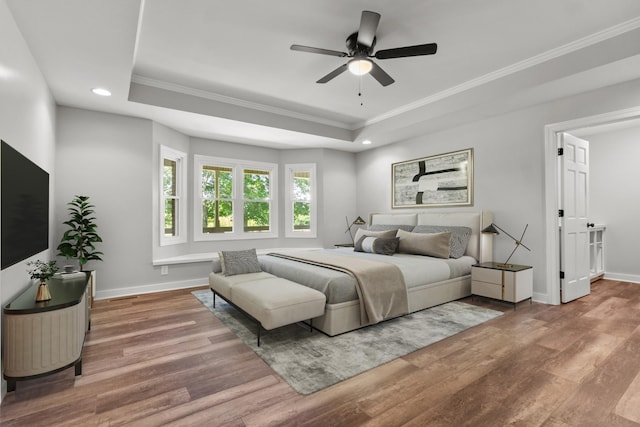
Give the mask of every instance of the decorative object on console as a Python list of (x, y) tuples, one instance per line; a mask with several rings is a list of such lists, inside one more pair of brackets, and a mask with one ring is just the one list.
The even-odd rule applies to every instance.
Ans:
[(345, 233), (349, 233), (352, 242), (355, 246), (355, 243), (353, 235), (351, 231), (351, 228), (355, 225), (364, 225), (367, 223), (359, 216), (351, 223), (349, 223), (348, 218), (346, 215), (345, 218), (347, 226)]
[(392, 164), (392, 208), (452, 206), (469, 206), (473, 204), (473, 148), (396, 163)]
[(496, 235), (500, 234), (499, 230), (506, 235), (513, 239), (515, 243), (515, 247), (509, 256), (504, 263), (497, 263), (496, 266), (503, 268), (510, 268), (514, 266), (508, 262), (509, 261), (520, 245), (529, 251), (531, 250), (528, 247), (522, 243), (525, 234), (529, 224), (526, 224), (522, 233), (520, 239), (517, 239), (494, 223), (492, 223), (481, 231), (482, 233)]
[(59, 256), (64, 256), (68, 259), (77, 258), (79, 263), (80, 271), (83, 271), (83, 267), (88, 261), (95, 260), (102, 261), (102, 252), (97, 251), (94, 244), (103, 241), (96, 231), (97, 227), (95, 221), (93, 205), (89, 203), (89, 196), (80, 196), (76, 195), (74, 199), (68, 203), (69, 207), (70, 220), (63, 222), (70, 227), (64, 234), (57, 248)]
[(48, 287), (47, 280), (51, 279), (58, 270), (58, 268), (55, 260), (47, 262), (38, 260), (32, 261), (26, 263), (27, 266), (32, 266), (32, 269), (28, 270), (31, 279), (39, 279), (40, 283), (36, 295), (36, 302), (41, 302), (51, 300), (51, 295)]

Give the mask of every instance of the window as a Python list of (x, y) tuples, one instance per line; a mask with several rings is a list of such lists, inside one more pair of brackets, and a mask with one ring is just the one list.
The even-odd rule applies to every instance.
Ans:
[(227, 233), (233, 231), (233, 169), (229, 167), (211, 166), (203, 165), (201, 171), (202, 199), (202, 233)]
[(243, 189), (244, 211), (243, 226), (245, 232), (257, 232), (270, 231), (270, 172), (262, 170), (243, 169)]
[(286, 190), (287, 194), (285, 218), (286, 224), (286, 229), (285, 233), (286, 237), (296, 237), (313, 238), (317, 237), (316, 202), (316, 191), (315, 164), (293, 164), (284, 166), (287, 173)]
[(208, 240), (277, 237), (276, 195), (277, 165), (203, 156), (195, 156), (196, 192), (199, 196), (196, 201), (194, 224), (196, 224), (194, 231), (194, 240)]
[(161, 189), (160, 206), (160, 245), (166, 245), (186, 242), (186, 204), (185, 197), (186, 191), (185, 187), (186, 183), (186, 154), (162, 145), (160, 151), (160, 185)]

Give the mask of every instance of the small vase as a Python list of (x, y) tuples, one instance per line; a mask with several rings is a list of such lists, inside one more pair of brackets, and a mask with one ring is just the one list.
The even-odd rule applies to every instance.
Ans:
[(48, 285), (45, 281), (41, 281), (36, 295), (36, 302), (41, 302), (51, 300), (51, 295), (49, 291)]

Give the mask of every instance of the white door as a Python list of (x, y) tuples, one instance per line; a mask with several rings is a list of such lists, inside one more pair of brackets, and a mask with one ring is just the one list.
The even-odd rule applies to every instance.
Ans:
[(589, 164), (588, 142), (563, 132), (559, 137), (559, 145), (563, 152), (560, 156), (560, 192), (561, 196), (560, 207), (564, 212), (560, 219), (560, 242), (561, 248), (560, 267), (563, 274), (561, 281), (561, 301), (565, 303), (590, 294), (589, 236), (587, 224), (588, 210), (589, 178), (588, 180)]

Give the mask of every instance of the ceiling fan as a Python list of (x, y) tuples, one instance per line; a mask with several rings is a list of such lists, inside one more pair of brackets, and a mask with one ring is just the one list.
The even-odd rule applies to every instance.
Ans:
[(346, 42), (348, 53), (339, 51), (299, 45), (295, 44), (290, 46), (290, 50), (341, 57), (347, 57), (352, 59), (318, 80), (317, 83), (326, 83), (339, 75), (348, 69), (355, 75), (371, 74), (383, 87), (394, 83), (394, 79), (369, 58), (374, 58), (382, 60), (387, 59), (436, 54), (437, 44), (433, 43), (379, 50), (373, 55), (373, 50), (376, 43), (376, 32), (381, 15), (371, 11), (362, 11), (359, 30), (347, 37)]

